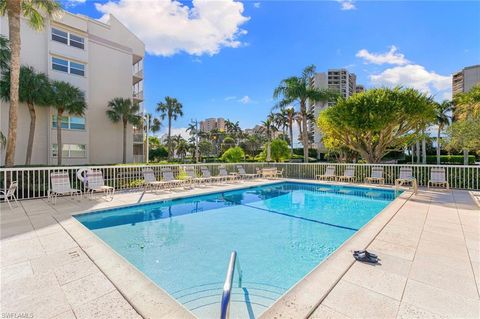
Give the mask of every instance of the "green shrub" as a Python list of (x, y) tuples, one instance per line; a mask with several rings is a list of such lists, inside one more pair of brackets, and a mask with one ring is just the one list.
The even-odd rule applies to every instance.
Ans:
[[(464, 163), (464, 159), (463, 155), (441, 155), (440, 158), (440, 163), (442, 164), (459, 165), (463, 165)], [(437, 163), (437, 159), (436, 155), (427, 155), (426, 160), (427, 160), (427, 164), (435, 164)], [(400, 161), (399, 160), (399, 164), (407, 164), (412, 163), (412, 159), (411, 156), (406, 156), (404, 160)], [(475, 156), (473, 155), (469, 155), (468, 158), (468, 163), (470, 164), (474, 164), (475, 162)], [(414, 163), (416, 163), (416, 156), (414, 156)]]
[(232, 147), (225, 151), (221, 157), (220, 159), (225, 162), (231, 163), (235, 163), (243, 161), (245, 157), (245, 154), (242, 148), (237, 146), (238, 147)]
[(150, 150), (149, 151), (149, 160), (152, 161), (159, 161), (168, 157), (168, 153), (167, 149), (163, 146), (159, 146)]

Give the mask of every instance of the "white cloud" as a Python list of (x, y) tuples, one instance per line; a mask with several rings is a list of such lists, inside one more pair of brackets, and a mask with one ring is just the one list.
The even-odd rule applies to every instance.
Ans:
[(261, 3), (260, 2), (256, 2), (253, 4), (254, 8), (260, 8), (261, 7)]
[(380, 65), (385, 64), (404, 65), (409, 63), (409, 62), (402, 53), (398, 52), (397, 47), (392, 45), (387, 53), (370, 53), (367, 49), (362, 49), (356, 53), (356, 57), (365, 59), (365, 63), (371, 63)]
[(237, 97), (235, 96), (227, 96), (229, 97), (225, 97), (224, 101), (225, 99), (225, 101), (229, 101), (237, 99)]
[(370, 79), (375, 85), (395, 86), (399, 85), (407, 87), (411, 87), (429, 94), (441, 94), (442, 98), (446, 96), (447, 90), (451, 90), (451, 77), (449, 76), (440, 75), (433, 71), (428, 71), (424, 66), (412, 64), (399, 66), (388, 68), (378, 74), (370, 75)]
[(238, 100), (240, 103), (244, 104), (248, 104), (252, 102), (252, 99), (248, 96), (244, 96)]
[(74, 7), (80, 4), (82, 4), (86, 2), (86, 0), (66, 0), (63, 2), (65, 7), (68, 8)]
[(341, 10), (355, 10), (356, 8), (356, 7), (353, 0), (337, 0), (341, 5)]
[[(187, 132), (187, 128), (182, 127), (180, 128), (173, 128), (172, 126), (171, 132), (171, 136), (180, 135), (184, 138), (187, 139), (190, 137), (189, 133)], [(165, 137), (166, 139), (168, 132), (168, 128), (166, 128), (158, 135), (162, 138)]]
[(244, 7), (241, 2), (232, 0), (215, 1), (203, 0), (193, 0), (190, 7), (178, 1), (170, 0), (153, 0), (149, 1), (121, 0), (117, 2), (111, 1), (104, 4), (96, 3), (95, 8), (104, 15), (100, 20), (106, 20), (111, 13), (123, 23), (145, 43), (147, 52), (154, 55), (170, 56), (179, 52), (184, 52), (194, 55), (201, 55), (205, 54), (212, 55), (216, 54), (224, 47), (238, 48), (243, 43), (238, 39), (247, 32), (239, 27), (250, 19), (243, 15)]

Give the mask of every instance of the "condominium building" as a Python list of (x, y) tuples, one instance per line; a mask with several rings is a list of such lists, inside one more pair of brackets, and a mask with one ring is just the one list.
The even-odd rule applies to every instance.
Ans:
[[(311, 80), (311, 85), (316, 88), (321, 89), (328, 89), (337, 93), (344, 98), (347, 98), (358, 92), (364, 91), (364, 87), (356, 84), (356, 75), (343, 68), (339, 69), (330, 69), (326, 72), (317, 73)], [(309, 121), (309, 130), (312, 135), (313, 133), (313, 147), (317, 148), (319, 154), (326, 151), (322, 143), (322, 136), (321, 132), (317, 126), (315, 121)], [(310, 111), (313, 112), (315, 119), (317, 119), (321, 110), (336, 103), (333, 101), (331, 102), (317, 102), (310, 105)]]
[(356, 84), (355, 93), (360, 93), (365, 91), (365, 87), (362, 85), (358, 84), (357, 86)]
[[(118, 163), (122, 161), (123, 147), (123, 123), (112, 123), (106, 115), (108, 101), (115, 97), (130, 98), (139, 103), (143, 112), (143, 72), (144, 44), (112, 15), (106, 23), (83, 16), (66, 12), (60, 17), (47, 21), (42, 31), (34, 31), (23, 18), (21, 22), (21, 64), (31, 66), (38, 72), (45, 73), (52, 80), (66, 81), (77, 87), (85, 93), (87, 108), (83, 116), (65, 114), (62, 120), (63, 164), (70, 165), (91, 163), (95, 164)], [(56, 111), (53, 107), (37, 107), (35, 138), (32, 157), (32, 164), (57, 164), (56, 119)], [(27, 106), (21, 103), (18, 110), (18, 120), (15, 164), (24, 164), (30, 121)], [(129, 124), (127, 134), (127, 162), (143, 161), (143, 129), (136, 129)], [(1, 130), (6, 137), (8, 131), (9, 119), (8, 113), (9, 104), (2, 101), (0, 106)], [(8, 17), (0, 17), (0, 33), (8, 38)], [(4, 154), (1, 159), (4, 164)]]
[(470, 91), (472, 87), (480, 83), (480, 65), (475, 65), (473, 66), (466, 67), (459, 71), (453, 74), (452, 79), (452, 97), (459, 93), (462, 93)]
[(209, 132), (215, 129), (219, 131), (225, 131), (225, 119), (223, 118), (209, 118), (202, 121), (200, 121), (200, 131), (205, 132)]

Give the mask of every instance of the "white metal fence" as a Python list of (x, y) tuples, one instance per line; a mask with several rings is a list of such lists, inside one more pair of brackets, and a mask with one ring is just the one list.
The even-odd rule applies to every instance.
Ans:
[[(366, 177), (370, 176), (372, 167), (382, 167), (384, 171), (385, 184), (393, 184), (399, 173), (401, 167), (412, 167), (413, 175), (417, 178), (419, 186), (426, 186), (430, 177), (431, 168), (445, 167), (446, 176), (451, 188), (459, 189), (480, 190), (480, 166), (473, 166), (451, 165), (446, 166), (426, 165), (371, 164), (314, 163), (242, 163), (247, 173), (254, 173), (256, 168), (275, 167), (284, 171), (283, 177), (297, 179), (314, 179), (316, 175), (323, 174), (327, 166), (331, 165), (335, 166), (335, 175), (342, 175), (347, 166), (354, 166), (357, 182), (363, 182)], [(17, 181), (19, 186), (17, 192), (18, 199), (30, 199), (47, 197), (50, 186), (50, 174), (54, 172), (69, 172), (72, 187), (81, 189), (85, 186), (76, 176), (77, 170), (87, 168), (84, 166), (67, 167), (42, 167), (4, 168), (0, 169), (0, 190), (7, 190), (10, 181)], [(143, 184), (143, 169), (148, 165), (124, 165), (122, 166), (89, 166), (89, 168), (101, 170), (108, 185), (113, 186), (117, 190), (133, 190), (141, 188)], [(160, 179), (162, 167), (171, 167), (175, 175), (180, 173), (182, 167), (193, 166), (197, 172), (200, 172), (200, 166), (207, 166), (213, 175), (218, 174), (218, 167), (223, 164), (230, 173), (236, 171), (236, 164), (220, 163), (201, 163), (203, 164), (165, 165), (149, 165)]]

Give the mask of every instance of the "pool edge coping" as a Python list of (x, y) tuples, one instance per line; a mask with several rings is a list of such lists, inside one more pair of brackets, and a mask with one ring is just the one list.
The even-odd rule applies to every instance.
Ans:
[[(197, 318), (195, 315), (142, 272), (81, 223), (73, 216), (107, 210), (112, 208), (103, 209), (93, 209), (77, 212), (58, 214), (54, 215), (55, 219), (76, 242), (89, 258), (112, 283), (119, 292), (143, 318)], [(231, 191), (286, 182), (347, 186), (366, 188), (378, 188), (386, 190), (393, 189), (387, 185), (366, 185), (294, 179), (280, 179), (276, 180), (261, 181), (254, 185), (248, 186), (240, 184), (232, 187), (226, 191)], [(337, 253), (346, 243), (352, 240), (369, 224), (375, 220), (404, 195), (408, 191), (404, 191), (401, 195), (394, 200), (362, 228), (345, 242), (332, 254), (293, 286), (280, 298), (260, 315), (262, 319), (267, 313), (285, 297), (289, 296), (292, 290), (306, 280), (309, 275), (321, 267)], [(160, 201), (166, 201), (192, 197), (184, 192), (180, 194), (173, 194), (166, 199), (157, 199), (147, 200), (141, 204), (147, 204)], [(222, 192), (217, 190), (208, 190), (193, 196), (201, 196)], [(114, 209), (135, 206), (140, 203), (124, 204), (113, 207)]]

